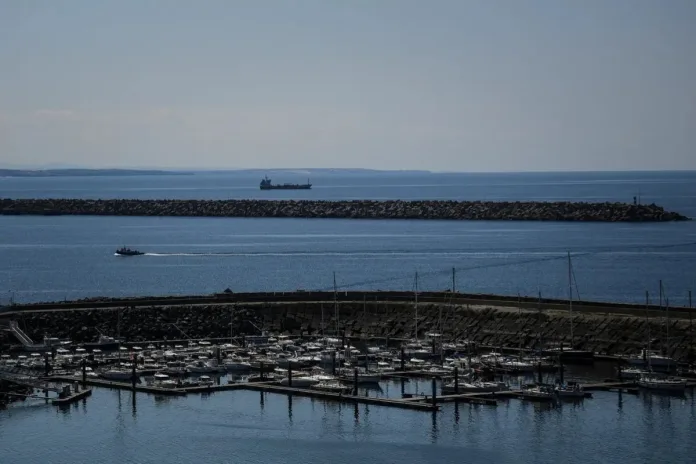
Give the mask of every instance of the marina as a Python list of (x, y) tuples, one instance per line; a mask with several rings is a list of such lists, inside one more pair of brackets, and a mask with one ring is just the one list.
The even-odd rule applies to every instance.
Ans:
[(0, 136), (0, 464), (693, 464), (696, 460), (696, 231), (696, 27), (696, 1), (617, 0), (610, 2), (465, 2), (461, 1), (297, 2), (54, 2), (1, 2)]
[[(494, 367), (513, 358), (494, 352), (444, 353), (443, 347), (455, 344), (439, 340), (433, 351), (424, 350), (419, 342), (402, 343), (400, 350), (377, 345), (359, 350), (337, 338), (308, 339), (279, 334), (246, 339), (243, 347), (230, 343), (216, 345), (203, 339), (158, 349), (163, 343), (119, 349), (115, 352), (83, 353), (62, 348), (62, 353), (13, 357), (4, 354), (0, 360), (0, 378), (36, 389), (57, 391), (61, 395), (51, 401), (55, 404), (68, 404), (85, 398), (92, 393), (87, 387), (115, 389), (160, 396), (180, 396), (245, 391), (301, 396), (321, 400), (438, 412), (442, 403), (456, 402), (496, 406), (503, 400), (516, 399), (535, 402), (551, 402), (592, 399), (594, 390), (638, 395), (639, 390), (682, 394), (696, 386), (696, 375), (692, 379), (643, 373), (637, 378), (564, 383), (564, 374), (570, 367), (561, 363), (558, 355), (530, 359), (531, 371), (513, 375)], [(400, 394), (383, 394), (383, 382), (401, 384)], [(620, 366), (612, 371), (618, 377), (623, 377), (621, 364), (608, 363)], [(407, 392), (406, 386), (413, 384), (420, 390)], [(593, 369), (584, 362), (577, 362), (577, 366)], [(440, 353), (439, 360), (429, 358), (432, 353)], [(425, 357), (417, 357), (419, 348)], [(262, 343), (252, 346), (250, 340)]]

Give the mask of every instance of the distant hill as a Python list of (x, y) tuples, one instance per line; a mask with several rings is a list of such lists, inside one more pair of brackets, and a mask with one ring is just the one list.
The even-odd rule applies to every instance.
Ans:
[(114, 168), (102, 169), (73, 167), (57, 168), (23, 168), (13, 166), (12, 168), (0, 168), (0, 177), (74, 177), (117, 176), (174, 176), (204, 174), (220, 174), (243, 177), (254, 177), (273, 176), (277, 174), (281, 176), (307, 177), (314, 176), (329, 177), (356, 176), (360, 177), (379, 176), (402, 176), (425, 175), (431, 174), (431, 171), (417, 170), (388, 170), (341, 168), (282, 168), (260, 169), (200, 169), (178, 170), (154, 169), (118, 169)]
[(207, 170), (193, 171), (197, 173), (204, 173), (225, 174), (239, 176), (258, 176), (263, 177), (264, 175), (273, 176), (274, 174), (300, 176), (313, 176), (315, 175), (324, 177), (331, 176), (402, 176), (425, 175), (431, 174), (431, 171), (419, 170), (386, 170), (370, 169), (348, 168), (278, 168), (260, 169), (257, 168), (253, 169), (233, 169)]
[(181, 171), (122, 169), (47, 169), (43, 170), (23, 169), (0, 169), (0, 177), (63, 177), (78, 176), (82, 177), (91, 176), (149, 176), (172, 175), (191, 175), (194, 173)]

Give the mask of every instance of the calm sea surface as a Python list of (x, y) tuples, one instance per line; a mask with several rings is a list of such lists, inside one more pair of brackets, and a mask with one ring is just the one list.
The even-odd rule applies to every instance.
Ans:
[[(0, 412), (0, 443), (2, 462), (21, 464), (83, 463), (106, 464), (139, 463), (263, 463), (352, 464), (358, 462), (381, 463), (568, 463), (692, 463), (696, 447), (693, 430), (696, 425), (696, 402), (692, 394), (682, 397), (642, 394), (637, 396), (600, 392), (580, 403), (562, 403), (556, 406), (526, 403), (515, 400), (502, 401), (495, 407), (489, 406), (444, 404), (438, 414), (365, 405), (343, 405), (304, 398), (244, 391), (224, 392), (183, 397), (162, 397), (136, 393), (134, 404), (132, 392), (96, 389), (86, 401), (62, 410), (36, 399)], [(398, 396), (402, 390), (398, 382), (382, 382), (379, 392), (369, 391), (370, 396)], [(425, 381), (418, 385), (406, 384), (404, 392), (429, 392)]]
[[(331, 288), (334, 270), (341, 288), (411, 289), (417, 271), (422, 289), (443, 289), (451, 286), (451, 268), (456, 267), (457, 288), (463, 291), (555, 296), (567, 296), (567, 254), (570, 250), (579, 297), (598, 300), (641, 301), (645, 289), (655, 293), (662, 278), (671, 304), (685, 304), (686, 292), (696, 286), (696, 223), (648, 224), (573, 224), (506, 222), (383, 221), (69, 217), (0, 217), (0, 286), (5, 298), (21, 302), (103, 295), (143, 295), (212, 292), (229, 287), (234, 290), (279, 290)], [(582, 403), (545, 407), (510, 400), (495, 407), (446, 404), (438, 415), (363, 405), (354, 407), (301, 398), (239, 391), (178, 398), (162, 398), (126, 392), (97, 389), (87, 401), (63, 411), (34, 399), (0, 412), (0, 464), (88, 463), (101, 464), (144, 463), (450, 463), (692, 463), (696, 454), (696, 403), (691, 393), (684, 397), (600, 393)], [(640, 191), (642, 198), (696, 218), (696, 173), (604, 173), (600, 174), (540, 174), (371, 176), (311, 178), (316, 187), (306, 192), (259, 192), (257, 178), (227, 175), (204, 175), (187, 177), (0, 179), (0, 197), (141, 198), (182, 198), (443, 199), (629, 201)], [(146, 251), (148, 256), (117, 259), (112, 252), (122, 244)], [(402, 388), (397, 383), (383, 383), (377, 395), (398, 396)], [(304, 173), (273, 180), (293, 182), (306, 180)], [(408, 392), (427, 391), (427, 384), (406, 385)], [(571, 370), (568, 375), (580, 378), (585, 374)], [(595, 372), (602, 379), (610, 373)]]
[[(577, 295), (582, 299), (643, 302), (646, 289), (655, 295), (661, 278), (671, 305), (686, 305), (688, 290), (696, 289), (696, 222), (651, 224), (415, 221), (298, 219), (50, 217), (0, 217), (0, 302), (13, 298), (18, 302), (71, 299), (88, 296), (210, 293), (229, 288), (235, 291), (278, 291), (331, 288), (334, 271), (341, 289), (413, 289), (415, 272), (419, 273), (419, 288), (437, 290), (451, 288), (452, 268), (456, 268), (456, 286), (460, 291), (567, 297), (567, 251), (571, 252)], [(696, 173), (465, 174), (330, 176), (309, 179), (315, 184), (311, 191), (259, 191), (257, 177), (215, 174), (155, 177), (0, 178), (0, 197), (135, 198), (175, 198), (420, 199), (629, 201), (640, 192), (642, 202), (652, 202), (696, 218)], [(116, 258), (112, 251), (124, 245), (149, 253), (146, 257)], [(305, 181), (307, 176), (285, 174), (278, 182)]]

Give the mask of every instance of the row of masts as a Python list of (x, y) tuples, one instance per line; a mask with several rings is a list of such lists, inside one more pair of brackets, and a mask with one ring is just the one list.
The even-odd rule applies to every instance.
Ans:
[[(575, 344), (574, 340), (573, 293), (574, 272), (572, 264), (571, 253), (567, 252), (568, 305), (570, 320), (570, 348), (574, 349)], [(418, 297), (419, 291), (418, 272), (416, 270), (413, 285), (414, 297), (414, 331), (413, 340), (417, 342), (419, 337), (419, 322)], [(665, 337), (665, 341), (669, 342), (669, 299), (665, 296), (662, 279), (659, 283), (659, 312), (663, 307), (663, 298), (665, 305)], [(333, 271), (334, 307), (335, 333), (337, 337), (341, 336), (340, 331), (339, 310), (337, 292), (336, 273)], [(649, 318), (649, 309), (650, 301), (649, 292), (645, 291), (646, 322), (648, 322), (647, 351), (649, 356), (651, 345), (651, 340)], [(452, 290), (450, 298), (450, 304), (456, 288), (456, 269), (452, 267)], [(322, 304), (321, 309), (321, 320), (322, 338), (325, 339), (324, 309)], [(442, 332), (442, 308), (440, 305), (438, 319), (438, 331)], [(539, 291), (538, 300), (539, 322), (541, 322), (541, 315), (542, 295)], [(521, 297), (518, 292), (518, 314), (521, 318)], [(688, 306), (692, 309), (692, 292), (688, 291)], [(366, 302), (364, 297), (363, 302), (363, 315), (366, 316)], [(538, 340), (541, 344), (541, 324), (539, 324)], [(690, 322), (690, 338), (693, 338), (692, 327)], [(576, 282), (575, 291), (579, 297)]]

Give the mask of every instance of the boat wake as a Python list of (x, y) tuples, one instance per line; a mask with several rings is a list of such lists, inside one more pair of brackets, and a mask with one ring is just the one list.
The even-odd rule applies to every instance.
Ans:
[(145, 253), (144, 256), (162, 257), (185, 256), (241, 256), (241, 254), (237, 253), (213, 252), (201, 252), (199, 253)]
[[(383, 251), (310, 251), (266, 252), (210, 252), (160, 253), (145, 253), (145, 256), (158, 257), (173, 257), (177, 256), (184, 257), (285, 257), (312, 256), (333, 256), (356, 257), (368, 257), (373, 256), (377, 257), (416, 256), (477, 256), (489, 258), (507, 258), (515, 256), (540, 255), (533, 253), (496, 253), (474, 252), (450, 251), (425, 251), (385, 250)], [(541, 253), (545, 256), (557, 256), (557, 253)]]
[[(399, 250), (393, 250), (371, 251), (308, 251), (266, 252), (199, 252), (147, 253), (143, 256), (159, 257), (284, 257), (321, 256), (366, 257), (433, 256), (468, 257), (476, 259), (500, 259), (523, 258), (548, 259), (563, 258), (564, 254), (552, 251), (546, 252), (484, 252), (449, 250), (427, 250), (423, 251)], [(665, 256), (694, 256), (696, 252), (650, 252), (638, 251), (634, 252), (617, 251), (613, 252), (581, 252), (577, 256), (600, 254), (614, 256), (619, 255), (626, 256), (650, 254)]]

